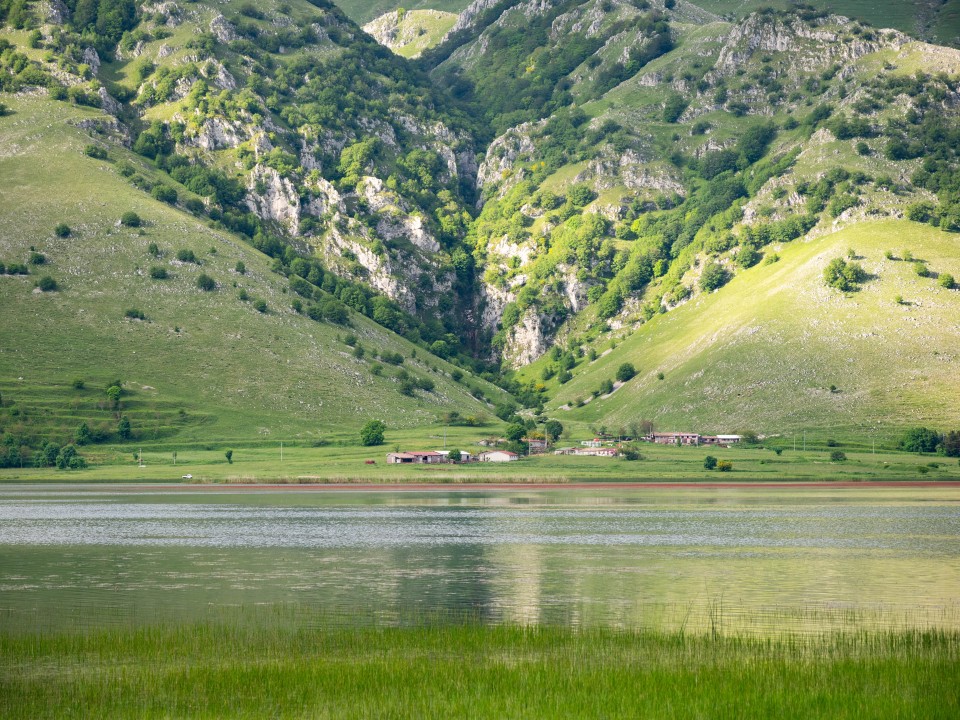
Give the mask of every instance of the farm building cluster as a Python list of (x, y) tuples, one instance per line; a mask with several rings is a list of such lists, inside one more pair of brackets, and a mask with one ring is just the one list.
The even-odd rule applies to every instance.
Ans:
[[(498, 448), (497, 445), (507, 441), (499, 439), (491, 439), (478, 442), (482, 446), (492, 448), (475, 454), (460, 450), (458, 458), (452, 458), (447, 450), (394, 452), (387, 454), (387, 464), (438, 464), (456, 462), (464, 463), (473, 462), (509, 462), (519, 460), (521, 456), (515, 452)], [(742, 437), (738, 435), (701, 435), (697, 433), (681, 432), (655, 433), (637, 439), (646, 442), (668, 445), (689, 446), (710, 446), (729, 447), (741, 442)], [(617, 441), (600, 437), (582, 441), (579, 446), (564, 447), (553, 450), (553, 454), (558, 455), (605, 457), (619, 457), (621, 450)], [(546, 453), (550, 448), (547, 439), (532, 437), (522, 438), (527, 445), (529, 455)]]

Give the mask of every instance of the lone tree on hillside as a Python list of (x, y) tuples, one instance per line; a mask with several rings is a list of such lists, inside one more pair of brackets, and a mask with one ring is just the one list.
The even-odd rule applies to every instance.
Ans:
[(387, 426), (381, 421), (377, 420), (371, 420), (364, 425), (360, 432), (361, 445), (366, 446), (371, 446), (382, 445), (384, 442), (384, 434)]
[(225, 453), (225, 457), (228, 462), (228, 464), (232, 464), (233, 451), (228, 449)]
[(616, 380), (622, 382), (626, 382), (633, 378), (636, 374), (636, 370), (633, 364), (628, 362), (625, 362), (618, 367), (616, 374)]
[(548, 420), (544, 425), (544, 431), (552, 443), (555, 442), (561, 435), (564, 429), (562, 423), (556, 420)]

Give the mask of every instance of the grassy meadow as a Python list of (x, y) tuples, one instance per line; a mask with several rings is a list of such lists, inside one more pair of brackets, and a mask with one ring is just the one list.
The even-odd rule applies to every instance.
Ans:
[[(474, 463), (455, 465), (386, 465), (386, 453), (396, 450), (437, 450), (454, 448), (476, 453), (486, 449), (476, 443), (499, 429), (432, 426), (412, 429), (387, 429), (384, 446), (360, 447), (356, 431), (325, 434), (314, 441), (323, 445), (287, 441), (277, 438), (233, 445), (223, 442), (176, 442), (91, 446), (80, 449), (92, 466), (84, 470), (65, 471), (54, 468), (0, 469), (0, 482), (119, 482), (123, 481), (221, 483), (281, 482), (299, 484), (339, 482), (385, 483), (582, 482), (679, 481), (711, 482), (818, 481), (960, 481), (960, 465), (955, 458), (894, 452), (878, 446), (875, 452), (866, 436), (863, 444), (848, 444), (836, 448), (804, 443), (802, 436), (770, 439), (767, 447), (707, 448), (639, 444), (642, 460), (571, 456), (539, 455), (508, 463)], [(707, 471), (703, 464), (707, 454), (734, 463), (732, 472)], [(839, 448), (848, 457), (845, 461), (832, 462), (829, 455)], [(578, 445), (580, 441), (559, 439), (557, 447)], [(232, 450), (232, 462), (227, 461), (225, 451)], [(194, 477), (189, 481), (181, 479), (186, 473)], [(141, 453), (144, 467), (138, 466)]]
[(277, 625), (256, 627), (215, 624), (34, 634), (0, 634), (0, 713), (4, 718), (317, 717), (357, 718), (378, 717), (564, 718), (571, 717), (725, 717), (839, 718), (956, 717), (959, 712), (960, 637), (948, 631), (856, 633), (807, 638), (781, 637), (762, 639), (617, 630), (510, 626), (484, 627), (467, 622), (407, 628), (292, 629)]
[[(925, 425), (947, 429), (956, 423), (955, 361), (960, 353), (956, 321), (960, 308), (960, 291), (942, 288), (935, 277), (939, 272), (960, 275), (954, 237), (923, 225), (901, 221), (859, 223), (828, 235), (769, 248), (780, 258), (739, 273), (719, 292), (699, 295), (667, 314), (656, 316), (592, 362), (585, 358), (573, 372), (573, 379), (553, 392), (546, 412), (562, 420), (617, 428), (643, 416), (654, 421), (658, 429), (726, 433), (747, 430), (790, 438), (806, 433), (809, 439), (879, 445), (893, 443), (906, 427)], [(859, 292), (843, 294), (822, 282), (823, 267), (835, 257), (846, 257), (852, 248), (870, 277)], [(637, 376), (607, 396), (592, 397), (593, 392), (626, 361), (638, 370)], [(919, 277), (914, 263), (902, 260), (908, 251), (925, 262), (932, 274)], [(524, 370), (525, 376), (536, 377), (549, 360), (546, 356)]]

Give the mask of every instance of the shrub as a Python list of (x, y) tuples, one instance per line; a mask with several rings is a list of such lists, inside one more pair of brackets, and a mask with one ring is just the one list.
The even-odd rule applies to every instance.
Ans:
[(160, 250), (156, 242), (151, 242), (148, 246), (147, 250), (148, 254), (156, 258), (159, 258), (161, 254)]
[(733, 463), (731, 461), (721, 460), (717, 461), (716, 469), (721, 472), (728, 472), (732, 471), (733, 467)]
[(143, 312), (136, 308), (130, 308), (125, 311), (125, 317), (129, 319), (144, 320), (146, 319)]
[(88, 425), (86, 422), (81, 422), (74, 431), (74, 441), (76, 445), (84, 445), (92, 442), (92, 434)]
[(935, 452), (941, 440), (940, 435), (934, 430), (924, 427), (915, 427), (908, 430), (901, 441), (901, 446), (905, 451), (922, 453), (926, 452), (930, 453)]
[(118, 437), (122, 440), (128, 440), (132, 438), (132, 429), (130, 420), (127, 416), (123, 416), (118, 423), (117, 432)]
[(939, 277), (938, 281), (939, 285), (947, 289), (953, 289), (955, 285), (955, 280), (952, 275), (947, 273), (942, 273)]
[(361, 445), (366, 446), (371, 446), (382, 445), (384, 442), (384, 434), (387, 426), (381, 421), (377, 420), (371, 420), (364, 425), (360, 432), (360, 437)]
[(177, 251), (176, 256), (177, 260), (181, 262), (187, 262), (197, 264), (199, 264), (194, 252), (189, 249), (181, 249)]
[(247, 302), (250, 298), (249, 294), (245, 288), (241, 288), (238, 293), (238, 299), (243, 302)]
[(29, 261), (30, 265), (41, 265), (46, 264), (47, 259), (46, 256), (41, 253), (33, 251), (30, 256)]
[(709, 455), (705, 457), (704, 464), (704, 468), (708, 470), (712, 470), (716, 468), (718, 463), (718, 459), (713, 456)]
[(208, 292), (216, 289), (216, 281), (211, 277), (202, 272), (198, 277), (197, 282), (197, 287), (202, 290)]
[(51, 276), (47, 275), (40, 278), (35, 285), (43, 292), (53, 292), (59, 289), (58, 284)]
[(246, 273), (246, 269), (245, 265), (243, 261), (238, 261), (235, 267), (235, 271), (239, 274), (243, 275)]
[(88, 156), (96, 159), (100, 159), (104, 160), (108, 158), (108, 155), (106, 150), (96, 145), (89, 144), (84, 147), (84, 153)]
[(828, 265), (824, 272), (824, 280), (828, 285), (844, 292), (852, 292), (859, 289), (859, 284), (865, 281), (868, 277), (866, 271), (856, 262), (847, 262), (841, 258), (835, 258)]
[(159, 266), (151, 266), (149, 274), (152, 279), (158, 280), (167, 279), (168, 277), (168, 272), (165, 267)]
[(75, 445), (69, 444), (60, 449), (55, 460), (55, 464), (58, 469), (81, 469), (87, 466), (86, 462), (78, 453)]
[(225, 457), (228, 463), (228, 464), (232, 464), (232, 460), (233, 452), (232, 450), (227, 450), (225, 453)]
[(928, 269), (926, 265), (922, 262), (914, 262), (914, 269), (916, 274), (920, 277), (926, 277), (930, 274)]
[(69, 237), (72, 232), (71, 228), (65, 223), (59, 223), (54, 229), (54, 233), (57, 237), (64, 238)]
[(831, 451), (830, 458), (831, 462), (842, 462), (848, 460), (846, 455), (843, 451), (837, 450)]
[(158, 184), (153, 189), (151, 195), (158, 200), (170, 204), (175, 204), (178, 199), (178, 192), (173, 188), (166, 185)]
[(611, 380), (607, 379), (601, 382), (599, 390), (600, 394), (605, 395), (612, 393), (614, 388)]
[(700, 280), (700, 286), (703, 291), (710, 292), (719, 288), (728, 282), (730, 276), (727, 270), (719, 264), (714, 262), (706, 266), (703, 271)]
[(139, 227), (143, 224), (141, 218), (136, 212), (128, 211), (121, 216), (120, 221), (123, 226), (130, 227)]
[(72, 385), (73, 389), (79, 390), (83, 390), (85, 387), (85, 382), (82, 378), (77, 378), (72, 381), (71, 385)]
[(616, 372), (616, 380), (622, 382), (626, 382), (633, 378), (636, 374), (636, 370), (633, 364), (628, 362), (625, 362), (619, 366)]
[(253, 303), (253, 307), (260, 313), (266, 314), (268, 310), (268, 306), (265, 300), (259, 299)]

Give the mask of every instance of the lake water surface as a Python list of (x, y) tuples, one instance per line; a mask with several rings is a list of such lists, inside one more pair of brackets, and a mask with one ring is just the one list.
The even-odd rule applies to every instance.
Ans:
[(93, 486), (0, 486), (0, 630), (180, 621), (213, 617), (288, 618), (295, 622), (402, 623), (466, 616), (485, 622), (589, 624), (756, 633), (863, 627), (960, 627), (960, 488), (759, 489), (665, 489), (362, 492), (298, 489), (276, 491)]

